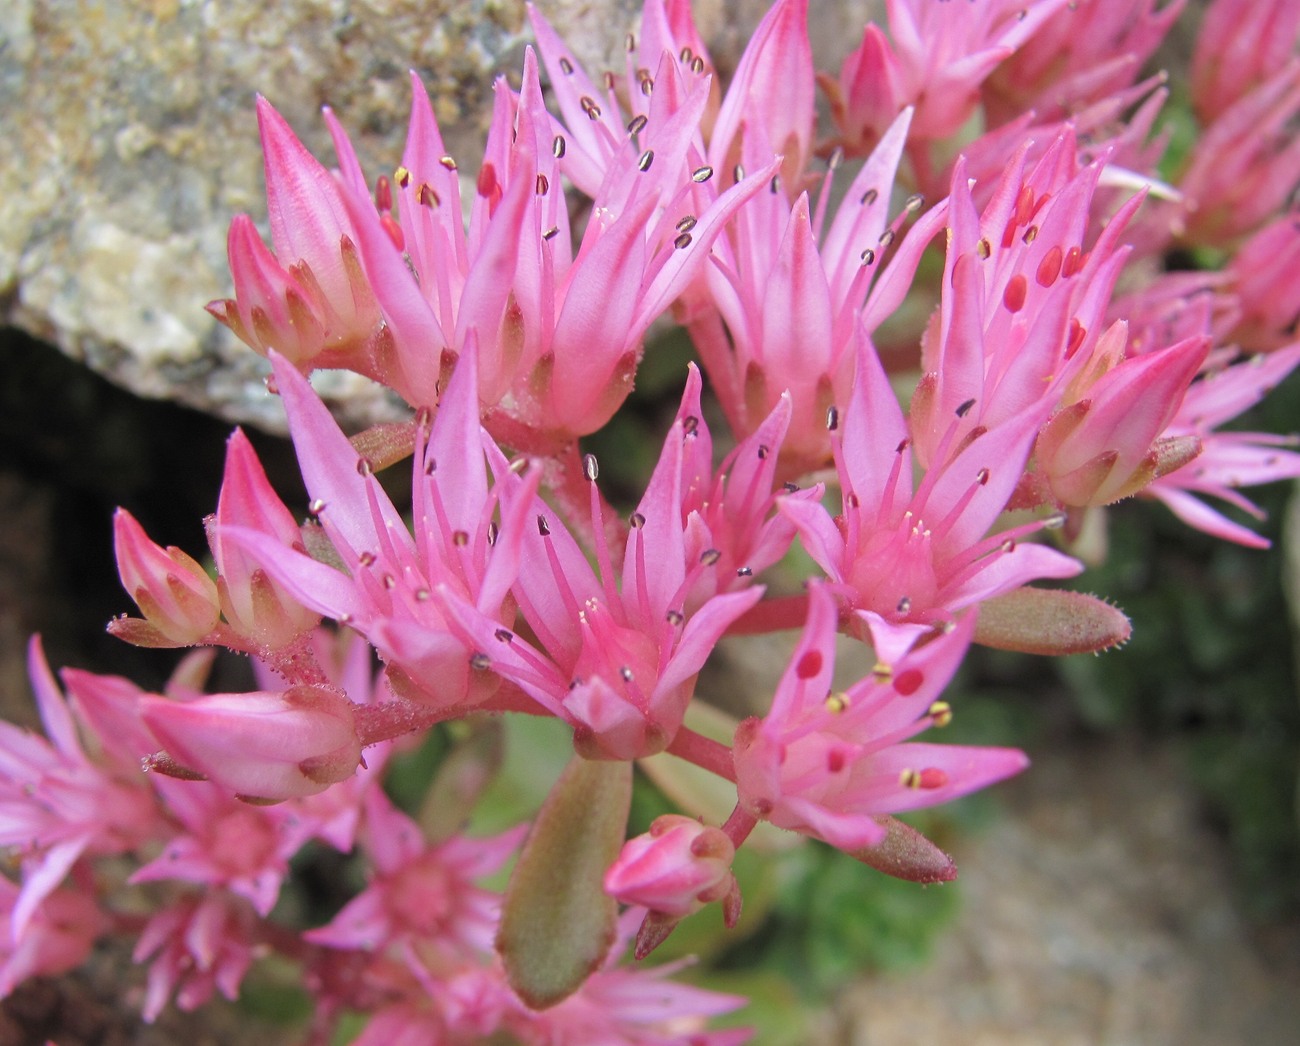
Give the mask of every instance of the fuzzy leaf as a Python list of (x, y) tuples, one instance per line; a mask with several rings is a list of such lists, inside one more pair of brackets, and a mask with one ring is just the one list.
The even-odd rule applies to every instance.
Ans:
[(1077, 592), (1024, 587), (981, 603), (974, 642), (994, 648), (1035, 654), (1056, 655), (1097, 652), (1125, 643), (1131, 635), (1131, 623), (1122, 611), (1095, 596)]
[(627, 762), (590, 761), (576, 756), (566, 767), (541, 808), (508, 884), (496, 944), (512, 988), (529, 1007), (541, 1010), (561, 1002), (579, 988), (604, 959), (615, 937), (617, 903), (602, 890), (604, 873), (617, 857), (624, 840), (631, 797), (632, 765)]

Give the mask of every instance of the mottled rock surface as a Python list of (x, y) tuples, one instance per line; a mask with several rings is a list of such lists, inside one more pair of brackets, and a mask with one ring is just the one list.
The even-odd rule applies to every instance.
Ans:
[[(266, 94), (321, 157), (332, 155), (318, 109), (326, 102), (336, 110), (372, 171), (386, 170), (400, 153), (408, 103), (406, 69), (417, 69), (428, 84), (451, 149), (471, 153), (484, 130), (495, 71), (516, 68), (528, 35), (523, 0), (288, 0), (270, 5), (247, 0), (145, 0), (120, 6), (72, 0), (8, 0), (0, 6), (0, 253), (0, 316), (142, 395), (173, 398), (232, 419), (278, 426), (279, 409), (262, 388), (264, 364), (202, 310), (208, 300), (231, 293), (225, 259), (225, 229), (238, 211), (265, 217), (254, 105), (255, 92)], [(610, 67), (641, 7), (637, 0), (543, 0), (540, 6), (592, 68)], [(700, 29), (717, 43), (717, 63), (725, 70), (767, 4), (710, 0), (696, 5)], [(866, 4), (813, 6), (814, 35), (827, 43), (827, 60), (860, 29)], [(382, 400), (360, 380), (340, 375), (321, 389), (348, 403), (354, 422), (385, 413)]]

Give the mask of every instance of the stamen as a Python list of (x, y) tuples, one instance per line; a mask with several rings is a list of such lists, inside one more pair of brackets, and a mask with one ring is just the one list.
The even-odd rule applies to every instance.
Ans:
[(934, 726), (940, 728), (947, 726), (952, 721), (953, 713), (950, 704), (944, 701), (934, 701), (926, 712)]
[(583, 458), (583, 469), (584, 477), (590, 482), (595, 482), (598, 477), (599, 471), (597, 457), (593, 454), (586, 454)]
[(562, 135), (557, 135), (553, 140), (552, 152), (554, 157), (558, 159), (564, 157), (566, 153), (567, 147), (566, 139)]
[(714, 171), (712, 167), (706, 165), (695, 169), (692, 173), (692, 180), (696, 183), (703, 183), (709, 180), (713, 175)]

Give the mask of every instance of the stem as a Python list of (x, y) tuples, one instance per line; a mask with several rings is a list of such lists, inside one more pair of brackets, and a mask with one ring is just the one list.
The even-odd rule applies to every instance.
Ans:
[(738, 804), (721, 828), (722, 832), (727, 835), (738, 850), (758, 823), (757, 819)]
[(777, 631), (802, 628), (806, 622), (808, 607), (808, 595), (801, 594), (796, 596), (779, 597), (759, 602), (733, 622), (727, 630), (727, 635), (746, 635), (765, 634)]
[(677, 732), (667, 751), (735, 784), (736, 779), (732, 751), (728, 746), (697, 733), (683, 725)]

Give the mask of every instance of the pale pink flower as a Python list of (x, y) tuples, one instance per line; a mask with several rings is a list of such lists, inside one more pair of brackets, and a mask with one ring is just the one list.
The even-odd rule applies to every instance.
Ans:
[(225, 539), (226, 528), (240, 526), (262, 531), (287, 549), (303, 550), (303, 539), (296, 521), (271, 487), (253, 446), (238, 428), (230, 437), (217, 511), (208, 521), (209, 541), (218, 576), (216, 582), (225, 619), (234, 633), (263, 649), (281, 649), (319, 623), (319, 615), (302, 606), (268, 576), (266, 569), (240, 546)]
[(1186, 0), (1075, 0), (1053, 13), (1020, 47), (994, 70), (983, 90), (984, 105), (990, 127), (1004, 124), (1033, 109), (1039, 121), (1075, 118), (1078, 111), (1133, 86), (1141, 69), (1159, 46), (1186, 6)]
[(1207, 6), (1196, 40), (1191, 69), (1192, 104), (1201, 123), (1211, 124), (1236, 103), (1276, 74), (1292, 60), (1300, 33), (1300, 7), (1291, 0), (1216, 0)]
[(159, 855), (136, 870), (129, 880), (134, 883), (175, 880), (224, 889), (248, 900), (260, 916), (266, 917), (277, 900), (281, 885), (289, 873), (288, 860), (301, 846), (304, 832), (291, 806), (254, 806), (235, 799), (224, 786), (211, 782), (178, 780), (155, 774), (152, 778), (156, 792), (181, 827), (175, 830)]
[(371, 863), (370, 884), (325, 926), (306, 932), (305, 939), (330, 948), (380, 952), (392, 946), (415, 957), (430, 949), (457, 954), (489, 953), (496, 935), (500, 896), (478, 886), (475, 882), (497, 871), (517, 850), (527, 829), (523, 826), (489, 838), (455, 837), (434, 845), (425, 840), (417, 824), (391, 804), (380, 789), (371, 789), (364, 799), (363, 848)]
[(866, 25), (861, 45), (844, 60), (837, 81), (823, 80), (831, 99), (832, 115), (850, 153), (866, 152), (906, 106), (917, 110), (910, 133), (915, 141), (931, 141), (953, 136), (979, 107), (981, 85), (996, 67), (1030, 39), (1048, 19), (1065, 7), (1068, 0), (989, 0), (979, 3), (936, 3), (931, 0), (888, 0), (889, 37), (874, 22)]
[(243, 797), (274, 801), (313, 794), (354, 775), (362, 752), (350, 701), (330, 687), (301, 685), (277, 692), (202, 695), (182, 702), (151, 695), (140, 699), (141, 715), (146, 725), (175, 762)]
[(161, 827), (161, 817), (139, 774), (137, 763), (129, 779), (121, 766), (101, 765), (87, 756), (79, 737), (79, 727), (46, 662), (38, 638), (29, 643), (28, 668), (41, 719), (49, 741), (0, 720), (0, 846), (11, 848), (22, 867), (23, 889), (8, 912), (15, 942), (21, 937), (40, 905), (59, 885), (81, 857), (124, 853), (143, 843)]
[(190, 1012), (207, 1002), (217, 990), (232, 1001), (238, 998), (240, 984), (254, 958), (257, 938), (257, 919), (247, 901), (220, 891), (214, 891), (181, 900), (153, 914), (138, 938), (133, 954), (135, 963), (149, 963), (142, 1017), (152, 1024), (173, 995), (180, 1010)]
[(730, 838), (719, 829), (685, 816), (669, 814), (656, 818), (648, 831), (627, 841), (614, 864), (607, 870), (604, 880), (604, 890), (623, 904), (636, 905), (671, 916), (683, 917), (738, 890), (731, 868), (735, 848)]
[(59, 975), (77, 967), (88, 957), (96, 940), (109, 929), (109, 921), (91, 897), (75, 889), (60, 888), (47, 895), (20, 926), (14, 920), (14, 910), (20, 901), (21, 890), (5, 877), (0, 876), (0, 998), (6, 997), (22, 982), (33, 977)]
[[(313, 157), (270, 103), (259, 96), (257, 106), (265, 169), (268, 211), (274, 254), (266, 249), (250, 218), (241, 214), (232, 223), (228, 240), (228, 253), (236, 299), (213, 301), (208, 310), (262, 356), (274, 349), (305, 372), (316, 366), (344, 366), (379, 378), (383, 369), (374, 365), (380, 317), (374, 296), (362, 272), (356, 248), (357, 235), (343, 202), (347, 177), (337, 178)], [(339, 155), (344, 168), (357, 166), (350, 152)]]
[(1225, 339), (1249, 352), (1265, 352), (1277, 349), (1293, 341), (1300, 332), (1300, 210), (1293, 210), (1263, 228), (1247, 240), (1228, 263), (1227, 272), (1233, 280), (1232, 287), (1241, 314)]
[(163, 548), (150, 540), (141, 526), (129, 512), (119, 507), (114, 517), (115, 550), (121, 583), (144, 615), (144, 622), (121, 618), (112, 623), (109, 630), (127, 640), (150, 646), (186, 646), (199, 643), (213, 631), (220, 617), (220, 605), (216, 585), (198, 562), (175, 546)]
[(1203, 451), (1195, 460), (1151, 484), (1145, 492), (1161, 501), (1188, 525), (1226, 540), (1251, 547), (1267, 547), (1269, 542), (1243, 525), (1233, 521), (1196, 495), (1210, 495), (1256, 518), (1262, 518), (1262, 510), (1238, 491), (1240, 487), (1300, 477), (1300, 453), (1283, 448), (1296, 445), (1296, 437), (1257, 432), (1220, 432), (1214, 430), (1256, 404), (1300, 364), (1300, 342), (1272, 353), (1212, 370), (1192, 385), (1167, 433), (1199, 438)]
[(1294, 124), (1300, 113), (1300, 57), (1294, 57), (1220, 114), (1198, 137), (1178, 184), (1185, 197), (1185, 238), (1197, 243), (1227, 246), (1261, 228), (1284, 208), (1300, 181), (1300, 137), (1294, 133)]
[(835, 601), (825, 585), (811, 586), (807, 624), (765, 718), (744, 720), (736, 731), (734, 755), (740, 805), (754, 817), (818, 838), (848, 852), (879, 844), (887, 833), (879, 817), (946, 802), (1013, 775), (1029, 764), (1023, 753), (1014, 750), (912, 742), (908, 739), (951, 718), (951, 709), (937, 698), (964, 656), (974, 628), (974, 614), (961, 617), (949, 631), (935, 631), (908, 652), (841, 693), (833, 691), (836, 621)]

